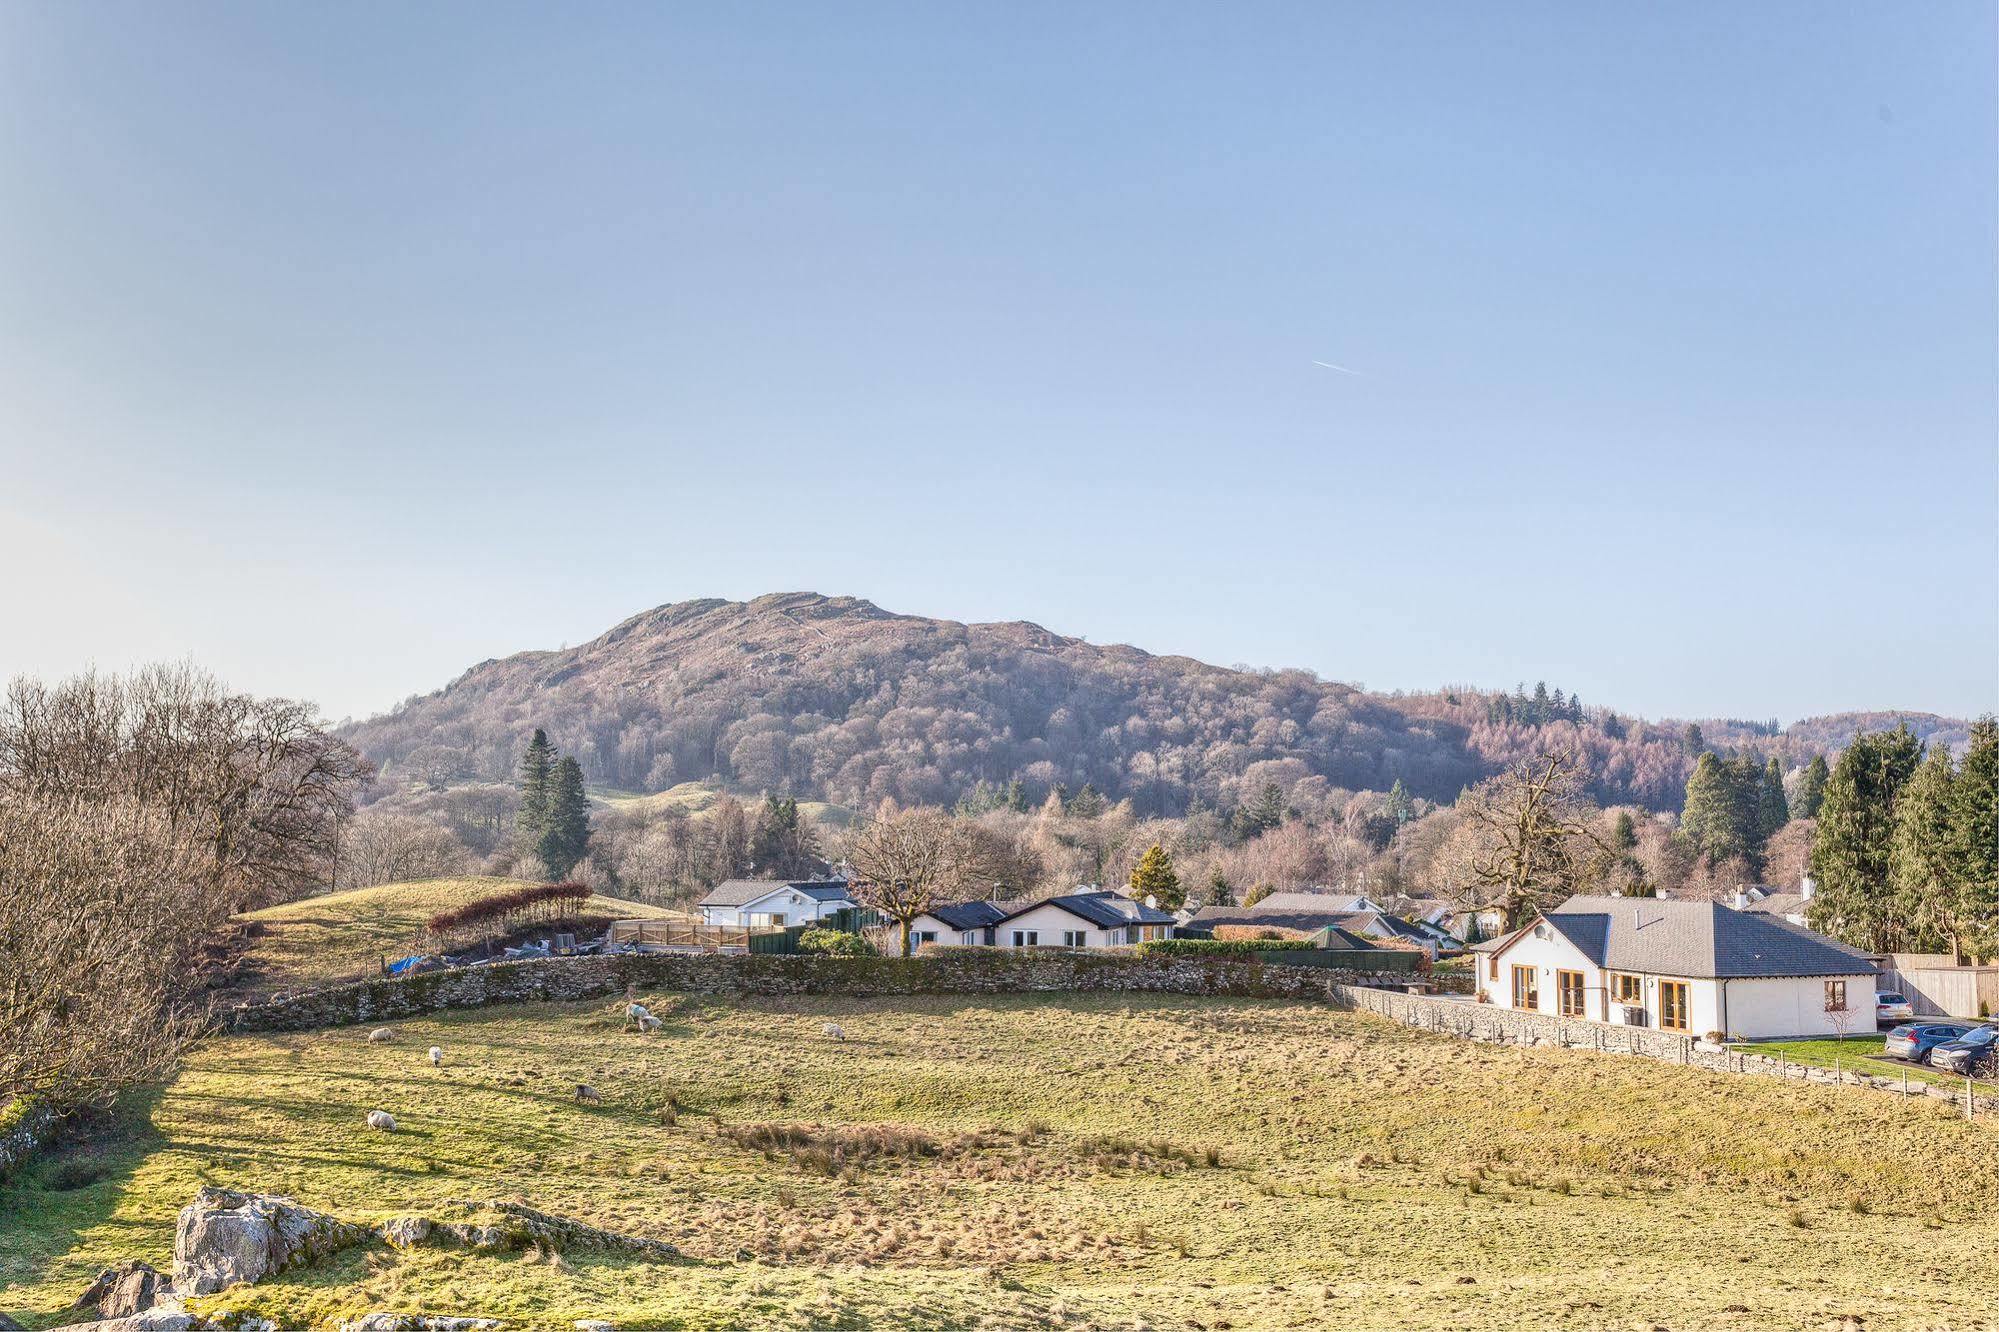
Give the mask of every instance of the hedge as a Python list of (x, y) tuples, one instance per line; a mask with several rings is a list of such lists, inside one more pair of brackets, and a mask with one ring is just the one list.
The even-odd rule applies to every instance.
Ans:
[(1139, 955), (1179, 956), (1223, 955), (1228, 956), (1254, 955), (1273, 951), (1313, 949), (1315, 945), (1309, 940), (1284, 939), (1273, 940), (1165, 939), (1142, 942), (1138, 946)]

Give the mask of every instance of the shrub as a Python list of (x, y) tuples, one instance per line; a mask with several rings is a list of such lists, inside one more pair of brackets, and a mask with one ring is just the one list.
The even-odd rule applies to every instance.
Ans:
[(1230, 940), (1208, 939), (1167, 939), (1143, 942), (1136, 947), (1141, 956), (1249, 956), (1270, 951), (1311, 949), (1314, 945), (1308, 940)]
[(497, 922), (519, 925), (538, 918), (557, 918), (565, 911), (579, 906), (593, 895), (587, 885), (572, 882), (532, 885), (486, 896), (433, 916), (425, 924), (432, 935), (443, 935), (467, 927)]
[(803, 931), (798, 940), (798, 947), (802, 953), (832, 956), (876, 956), (876, 949), (861, 934), (820, 928), (812, 928)]

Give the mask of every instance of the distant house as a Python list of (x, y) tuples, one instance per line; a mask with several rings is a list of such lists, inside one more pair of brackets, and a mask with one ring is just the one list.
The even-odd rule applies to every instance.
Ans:
[(698, 903), (705, 925), (728, 927), (776, 927), (813, 923), (858, 905), (852, 898), (850, 884), (844, 880), (805, 881), (731, 880), (721, 883)]
[(1811, 878), (1805, 877), (1798, 892), (1788, 892), (1766, 885), (1749, 885), (1737, 891), (1733, 900), (1733, 907), (1738, 910), (1779, 916), (1797, 925), (1805, 925), (1807, 905), (1813, 898), (1816, 886)]
[(1119, 893), (1103, 890), (1081, 890), (1071, 893), (996, 903), (979, 900), (936, 906), (912, 923), (912, 940), (917, 943), (1023, 948), (1042, 947), (1097, 948), (1125, 946), (1174, 936), (1175, 916)]
[(1268, 936), (1302, 939), (1333, 927), (1381, 945), (1417, 948), (1433, 958), (1439, 953), (1460, 950), (1464, 945), (1444, 928), (1394, 915), (1364, 896), (1296, 892), (1274, 893), (1249, 907), (1206, 907), (1194, 913), (1187, 922), (1190, 928), (1222, 938)]
[(1425, 923), (1440, 927), (1455, 939), (1467, 944), (1494, 937), (1504, 932), (1505, 912), (1498, 908), (1467, 908), (1461, 903), (1447, 899), (1399, 896), (1389, 900), (1386, 907), (1391, 913), (1420, 924)]
[(1876, 968), (1866, 955), (1776, 915), (1734, 910), (1724, 904), (1704, 901), (1576, 896), (1499, 939), (1475, 946), (1479, 997), (1498, 1006), (1626, 1025), (1642, 1025), (1699, 1035), (1714, 1031), (1741, 1038), (1873, 1033)]

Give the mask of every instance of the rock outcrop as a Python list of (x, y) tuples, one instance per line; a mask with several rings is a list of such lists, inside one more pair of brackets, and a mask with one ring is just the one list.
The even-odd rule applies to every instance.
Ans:
[(73, 1314), (93, 1312), (99, 1320), (121, 1319), (151, 1309), (169, 1294), (169, 1282), (165, 1276), (146, 1262), (133, 1260), (101, 1271), (81, 1296), (74, 1302), (69, 1312)]
[(254, 1283), (292, 1266), (313, 1262), (368, 1239), (370, 1230), (306, 1208), (287, 1198), (206, 1187), (179, 1213), (174, 1250), (173, 1286), (183, 1294), (209, 1294), (239, 1283)]

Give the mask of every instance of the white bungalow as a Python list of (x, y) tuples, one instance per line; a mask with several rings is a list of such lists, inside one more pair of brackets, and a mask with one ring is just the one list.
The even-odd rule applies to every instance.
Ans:
[(815, 923), (840, 911), (856, 907), (846, 880), (802, 881), (731, 880), (721, 883), (699, 903), (704, 923), (711, 926), (764, 928)]
[(915, 943), (1023, 948), (1044, 947), (1097, 948), (1125, 946), (1174, 936), (1174, 915), (1116, 892), (1092, 890), (1002, 903), (973, 901), (937, 906), (912, 922), (912, 938)]
[(1720, 1031), (1733, 1039), (1873, 1033), (1876, 969), (1868, 956), (1774, 914), (1736, 911), (1718, 902), (1578, 896), (1539, 916), (1528, 925), (1476, 949), (1478, 995), (1494, 1005), (1622, 1025), (1641, 1025), (1698, 1035)]

